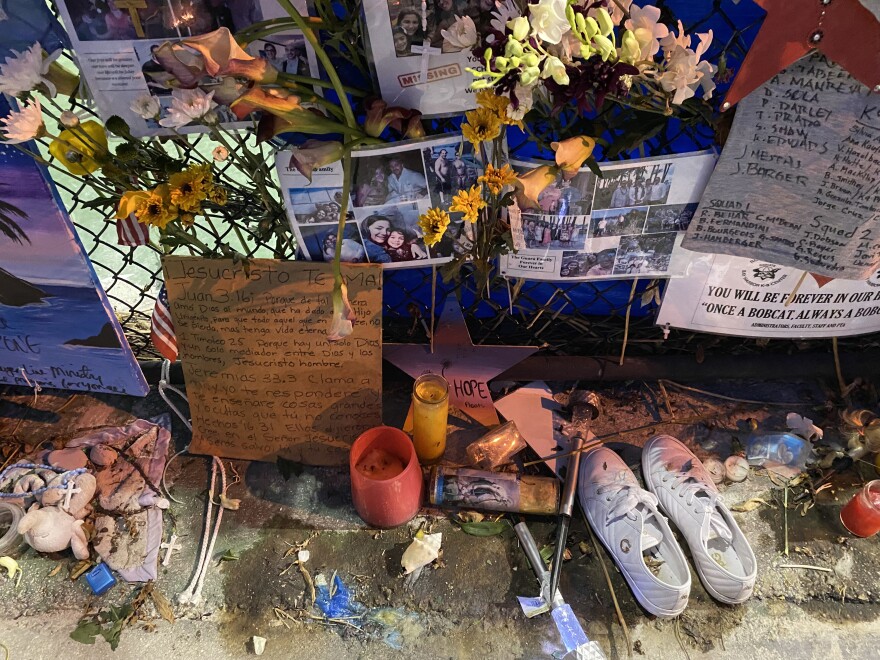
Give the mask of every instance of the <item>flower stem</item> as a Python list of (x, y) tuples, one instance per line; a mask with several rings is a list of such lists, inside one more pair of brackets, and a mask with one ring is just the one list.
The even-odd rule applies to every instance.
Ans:
[(341, 269), (341, 254), (344, 237), (345, 224), (348, 213), (348, 208), (350, 200), (351, 186), (351, 174), (352, 158), (350, 150), (346, 150), (342, 158), (343, 180), (342, 193), (340, 201), (340, 216), (337, 229), (337, 237), (334, 255), (333, 267), (334, 275), (334, 294), (341, 290), (342, 282), (343, 284)]

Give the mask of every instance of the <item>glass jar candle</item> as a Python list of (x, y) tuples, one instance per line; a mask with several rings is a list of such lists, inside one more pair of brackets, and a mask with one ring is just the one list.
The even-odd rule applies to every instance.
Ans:
[(417, 378), (414, 385), (412, 398), (413, 408), (413, 442), (417, 456), (422, 463), (437, 461), (443, 454), (446, 446), (449, 386), (445, 378), (439, 375), (428, 373)]
[(875, 480), (870, 482), (857, 492), (846, 506), (841, 510), (840, 517), (842, 523), (846, 529), (856, 536), (861, 537), (870, 537), (880, 531), (880, 480)]

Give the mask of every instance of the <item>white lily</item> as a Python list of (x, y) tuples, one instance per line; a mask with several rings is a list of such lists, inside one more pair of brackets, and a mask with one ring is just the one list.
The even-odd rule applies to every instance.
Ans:
[(474, 22), (472, 18), (468, 16), (456, 16), (455, 21), (448, 29), (442, 29), (441, 34), (445, 43), (457, 50), (464, 50), (473, 48), (477, 42), (477, 30)]
[(16, 97), (36, 89), (42, 86), (50, 98), (54, 97), (57, 92), (55, 85), (45, 77), (49, 70), (50, 66), (62, 53), (59, 49), (47, 57), (43, 58), (43, 49), (39, 43), (35, 43), (28, 49), (22, 52), (12, 50), (12, 56), (6, 58), (5, 62), (0, 65), (0, 92)]
[(159, 121), (160, 126), (170, 128), (180, 128), (192, 122), (214, 115), (213, 110), (217, 105), (213, 100), (214, 91), (206, 93), (198, 88), (194, 89), (175, 89), (172, 93), (172, 103), (167, 116)]
[(45, 127), (43, 121), (42, 110), (39, 100), (33, 99), (32, 101), (22, 104), (19, 110), (10, 112), (6, 117), (0, 120), (0, 124), (4, 124), (3, 135), (6, 143), (13, 144), (23, 143), (45, 134)]

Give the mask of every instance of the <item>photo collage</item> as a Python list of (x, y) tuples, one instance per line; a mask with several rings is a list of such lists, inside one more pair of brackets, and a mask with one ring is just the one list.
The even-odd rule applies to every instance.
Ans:
[(457, 17), (470, 17), (477, 27), (477, 33), (484, 33), (489, 30), (492, 17), (491, 12), (496, 9), (495, 0), (387, 0), (388, 16), (396, 57), (410, 57), (420, 55), (420, 47), (426, 45), (442, 53), (457, 52), (461, 50), (443, 39), (442, 30), (448, 30), (455, 22)]
[[(676, 254), (686, 252), (680, 246), (683, 233), (690, 224), (703, 189), (714, 166), (715, 156), (709, 152), (665, 158), (628, 161), (624, 163), (602, 164), (602, 178), (585, 169), (572, 177), (558, 175), (556, 180), (540, 194), (533, 208), (522, 208), (522, 229), (527, 249), (501, 258), (501, 274), (536, 279), (585, 279), (683, 275), (685, 259), (674, 259)], [(521, 173), (533, 167), (533, 163), (513, 162), (514, 168)]]
[[(65, 0), (58, 5), (67, 24), (86, 77), (95, 95), (99, 111), (105, 118), (117, 114), (129, 123), (135, 136), (142, 137), (170, 132), (153, 119), (142, 119), (129, 107), (134, 100), (148, 93), (158, 102), (163, 117), (172, 103), (173, 76), (160, 64), (157, 52), (163, 44), (203, 35), (220, 28), (228, 28), (233, 34), (255, 23), (284, 15), (278, 0), (142, 0), (125, 2), (114, 0)], [(318, 70), (316, 57), (299, 30), (270, 34), (247, 45), (246, 51), (253, 57), (265, 59), (281, 72), (315, 77)], [(220, 104), (216, 111), (222, 123), (233, 126), (238, 121), (226, 105)], [(222, 86), (222, 78), (205, 78), (201, 84), (207, 90)], [(181, 133), (206, 130), (196, 122), (181, 128)], [(304, 0), (296, 0), (296, 4), (304, 6)]]
[[(464, 221), (459, 214), (452, 214), (452, 221), (443, 239), (434, 246), (426, 247), (418, 217), (432, 207), (448, 208), (455, 193), (474, 184), (482, 172), (482, 166), (474, 155), (471, 145), (455, 134), (442, 137), (353, 152), (351, 200), (342, 246), (342, 261), (357, 263), (381, 263), (392, 268), (413, 267), (446, 262), (468, 242)], [(304, 257), (309, 260), (332, 261), (336, 248), (338, 223), (342, 194), (342, 164), (336, 163), (314, 172), (311, 183), (291, 166), (289, 152), (278, 152), (277, 166), (282, 187), (287, 190), (287, 206), (291, 223)]]

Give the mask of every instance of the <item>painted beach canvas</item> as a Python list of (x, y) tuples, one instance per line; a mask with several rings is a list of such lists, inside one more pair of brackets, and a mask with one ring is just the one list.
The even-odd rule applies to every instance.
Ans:
[(0, 144), (0, 304), (0, 383), (96, 392), (144, 396), (149, 388), (87, 256), (46, 172), (29, 157), (10, 146)]

